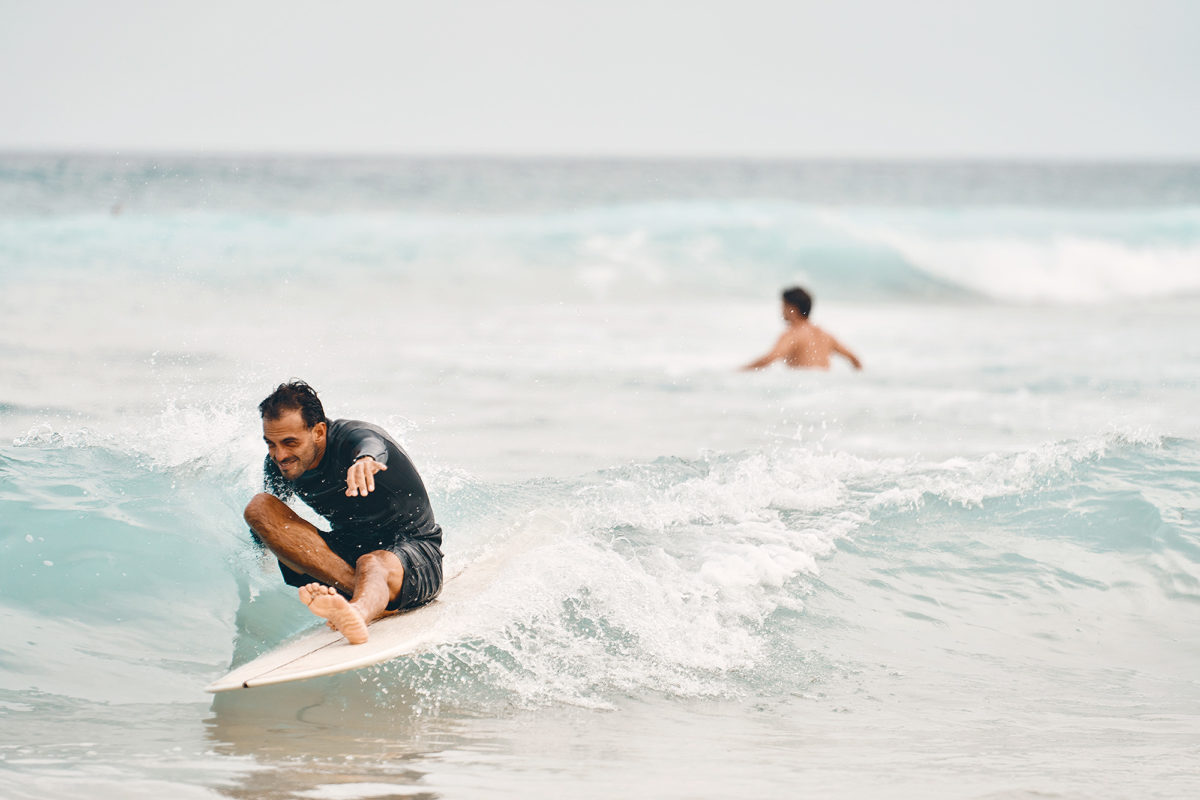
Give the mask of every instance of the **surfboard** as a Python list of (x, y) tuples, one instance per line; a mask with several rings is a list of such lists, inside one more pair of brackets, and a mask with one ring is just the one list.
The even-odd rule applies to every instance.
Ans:
[(369, 636), (367, 643), (352, 646), (341, 634), (329, 629), (322, 622), (319, 628), (311, 630), (233, 670), (207, 687), (207, 691), (214, 693), (297, 681), (359, 669), (416, 652), (441, 640), (439, 625), (447, 610), (463, 592), (466, 582), (455, 576), (446, 581), (438, 598), (422, 607), (376, 620), (368, 626)]

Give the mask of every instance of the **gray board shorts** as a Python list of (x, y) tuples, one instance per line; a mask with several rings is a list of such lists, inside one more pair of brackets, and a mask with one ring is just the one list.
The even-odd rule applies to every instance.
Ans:
[[(388, 547), (369, 546), (365, 547), (348, 547), (345, 540), (336, 543), (327, 539), (334, 552), (353, 566), (360, 556), (372, 551), (382, 549), (395, 553), (400, 559), (404, 567), (404, 576), (401, 591), (387, 606), (387, 610), (398, 611), (407, 610), (421, 606), (433, 600), (440, 591), (443, 578), (442, 567), (443, 553), (436, 543), (419, 539), (403, 539)], [(286, 584), (299, 587), (315, 582), (324, 583), (311, 576), (295, 571), (280, 562), (279, 567)]]

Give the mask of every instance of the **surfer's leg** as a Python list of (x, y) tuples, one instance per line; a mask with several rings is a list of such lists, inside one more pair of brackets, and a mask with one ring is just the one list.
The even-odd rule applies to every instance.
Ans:
[(314, 582), (299, 589), (300, 598), (314, 614), (326, 618), (333, 627), (344, 635), (351, 644), (359, 644), (368, 641), (367, 624), (385, 615), (387, 606), (399, 592), (403, 582), (404, 572), (401, 560), (391, 551), (375, 551), (359, 558), (356, 563), (355, 592), (350, 601), (331, 587)]
[(244, 512), (244, 520), (281, 562), (294, 571), (310, 575), (320, 581), (349, 593), (355, 590), (355, 569), (331, 550), (318, 529), (295, 513), (292, 509), (273, 495), (261, 493), (251, 499)]
[(403, 586), (405, 572), (403, 563), (395, 553), (385, 550), (377, 550), (361, 556), (356, 562), (355, 589), (350, 603), (358, 608), (368, 623), (384, 615), (388, 606), (399, 594)]

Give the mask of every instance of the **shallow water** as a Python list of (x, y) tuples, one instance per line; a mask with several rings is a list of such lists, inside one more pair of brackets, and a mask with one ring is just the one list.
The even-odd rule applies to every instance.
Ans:
[[(775, 797), (1188, 797), (1200, 789), (1193, 766), (1200, 755), (1200, 421), (1193, 410), (1200, 373), (1200, 185), (1195, 167), (825, 165), (152, 159), (48, 157), (0, 158), (0, 618), (1, 797), (319, 798), (532, 796)], [(253, 406), (276, 383), (296, 375), (317, 385), (331, 415), (377, 420), (403, 441), (424, 475), (445, 533), (448, 569), (495, 567), (494, 581), (447, 617), (444, 642), (428, 652), (358, 673), (214, 698), (202, 690), (213, 678), (313, 623), (249, 542), (239, 512), (258, 485), (262, 448)], [(798, 280), (814, 290), (814, 317), (863, 357), (865, 371), (737, 373), (779, 335), (777, 289)]]

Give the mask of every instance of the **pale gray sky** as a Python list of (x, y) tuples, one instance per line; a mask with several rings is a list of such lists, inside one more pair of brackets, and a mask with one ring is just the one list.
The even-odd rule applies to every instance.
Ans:
[(255, 0), (190, 2), (117, 0), (0, 0), (0, 149), (63, 149), (601, 155), (680, 155), (936, 157), (1200, 158), (1200, 0), (871, 0), (811, 1), (504, 0), (457, 2)]

